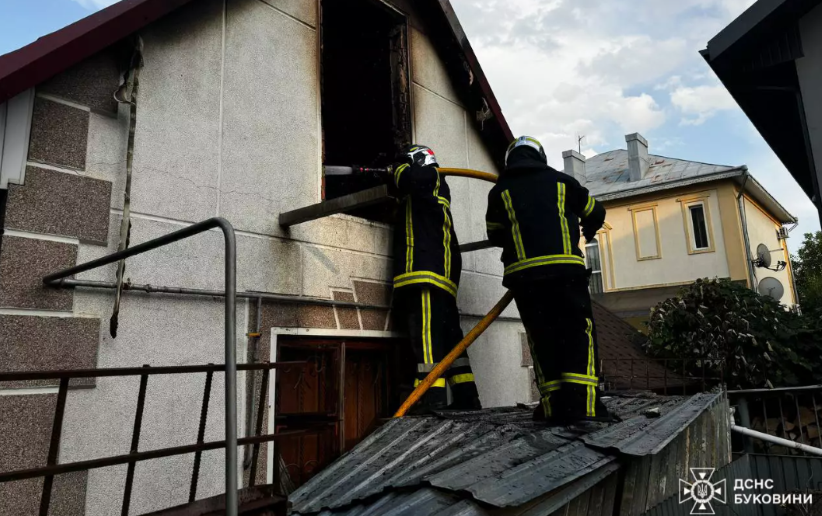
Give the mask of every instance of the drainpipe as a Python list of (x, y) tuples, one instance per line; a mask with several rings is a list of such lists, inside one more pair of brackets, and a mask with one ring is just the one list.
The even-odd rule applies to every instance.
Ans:
[[(144, 63), (142, 54), (143, 42), (138, 35), (135, 41), (129, 69), (124, 76), (124, 83), (113, 96), (118, 103), (130, 104), (129, 131), (126, 155), (126, 178), (124, 190), (124, 200), (120, 231), (118, 251), (122, 252), (129, 247), (131, 227), (130, 210), (135, 134), (136, 130), (137, 102), (139, 87), (139, 73)], [(117, 285), (113, 310), (111, 315), (109, 332), (112, 338), (116, 338), (119, 321), (119, 316), (126, 264), (124, 259), (118, 263), (116, 278)]]
[(737, 197), (737, 202), (742, 228), (744, 246), (747, 271), (748, 275), (749, 287), (756, 292), (755, 278), (749, 238), (747, 227), (747, 221), (744, 200), (745, 187), (750, 175), (747, 166), (742, 166), (743, 178), (740, 192)]
[(796, 449), (813, 455), (822, 456), (822, 449), (800, 443), (743, 427), (736, 426), (732, 412), (730, 416), (731, 431), (750, 437), (759, 439), (763, 441), (782, 446), (792, 449)]
[[(249, 344), (248, 357), (248, 361), (253, 364), (258, 362), (258, 349), (261, 343), (262, 305), (263, 297), (257, 297), (256, 306), (255, 332), (247, 334)], [(248, 371), (246, 381), (247, 388), (246, 397), (246, 415), (245, 421), (246, 429), (246, 436), (251, 437), (255, 435), (254, 426), (254, 403), (256, 376), (253, 371)], [(243, 468), (247, 470), (252, 465), (252, 457), (253, 445), (246, 445), (244, 452)], [(249, 477), (249, 486), (251, 478), (257, 472), (251, 471)], [(263, 361), (268, 362), (270, 357)], [(259, 403), (264, 403), (262, 398)]]

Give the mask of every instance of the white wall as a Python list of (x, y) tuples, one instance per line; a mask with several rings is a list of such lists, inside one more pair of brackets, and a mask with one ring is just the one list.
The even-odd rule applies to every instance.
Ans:
[[(136, 130), (132, 199), (132, 246), (212, 216), (226, 217), (238, 231), (238, 289), (331, 298), (331, 287), (352, 289), (352, 278), (391, 283), (391, 227), (342, 214), (283, 230), (277, 223), (279, 213), (320, 201), (320, 113), (316, 1), (312, 0), (207, 0), (187, 5), (141, 32), (145, 45)], [(75, 296), (74, 314), (102, 318), (99, 367), (191, 364), (223, 361), (223, 315), (220, 301), (127, 293), (122, 300), (119, 336), (115, 341), (107, 336), (112, 294), (86, 291)], [(442, 165), (495, 171), (470, 115), (459, 103), (438, 56), (422, 32), (410, 28), (414, 139), (435, 149)], [(135, 380), (101, 380), (94, 389), (71, 392), (67, 410), (62, 461), (88, 459), (127, 451), (137, 393)], [(213, 231), (128, 260), (125, 277), (134, 283), (219, 290), (223, 288), (223, 247), (221, 233)], [(203, 375), (150, 380), (141, 450), (193, 442), (200, 408)], [(471, 352), (481, 394), (486, 405), (510, 404), (530, 399), (526, 370), (520, 367), (518, 323), (496, 324)], [(89, 128), (88, 175), (113, 182), (109, 249), (80, 244), (80, 264), (117, 248), (123, 196), (128, 118), (127, 108), (115, 120), (92, 113)], [(186, 502), (192, 456), (138, 464), (132, 510), (133, 514)], [(498, 250), (463, 255), (465, 269), (458, 303), (465, 314), (485, 314), (503, 294)], [(455, 225), (461, 243), (485, 239), (484, 217), (488, 185), (463, 179), (451, 179)], [(87, 514), (105, 515), (117, 512), (126, 468), (108, 468), (89, 474)], [(200, 480), (199, 497), (221, 492), (223, 479), (220, 452), (206, 454)], [(222, 377), (215, 375), (206, 439), (222, 439)], [(248, 305), (238, 302), (238, 360), (245, 358)], [(114, 281), (113, 266), (81, 275), (85, 279)], [(244, 381), (239, 382), (239, 413), (243, 415)], [(477, 319), (464, 318), (466, 331)], [(508, 382), (510, 374), (525, 376)], [(517, 315), (512, 307), (504, 315)]]
[[(631, 289), (689, 282), (699, 278), (729, 277), (729, 273), (716, 189), (704, 191), (707, 196), (704, 200), (708, 205), (714, 242), (714, 252), (690, 254), (686, 237), (686, 227), (681, 204), (677, 198), (687, 199), (693, 194), (681, 194), (653, 201), (628, 205), (624, 204), (607, 208), (606, 222), (613, 228), (610, 233), (615, 285), (608, 285), (609, 290)], [(659, 230), (661, 259), (637, 260), (631, 207), (640, 207), (652, 204), (656, 205)], [(607, 254), (609, 250), (606, 244), (606, 275), (610, 276), (610, 258)]]
[[(479, 392), (484, 407), (502, 407), (531, 402), (531, 380), (529, 368), (522, 366), (521, 334), (525, 329), (519, 322), (498, 321), (490, 326), (486, 331), (467, 351), (472, 362)], [(478, 322), (478, 318), (463, 318), (463, 331), (467, 332)]]
[[(753, 203), (746, 198), (745, 203), (745, 211), (752, 258), (756, 256), (758, 244), (765, 244), (771, 252), (772, 266), (776, 266), (778, 261), (789, 262), (784, 251), (783, 242), (779, 241), (776, 232), (781, 225), (776, 223)], [(779, 300), (783, 305), (792, 306), (795, 301), (788, 269), (781, 272), (777, 272), (761, 268), (754, 268), (757, 284), (765, 278), (772, 277), (780, 281), (784, 289), (784, 294)]]

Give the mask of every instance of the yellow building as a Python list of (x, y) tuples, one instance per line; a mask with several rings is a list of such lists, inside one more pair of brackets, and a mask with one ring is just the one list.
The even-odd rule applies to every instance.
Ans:
[[(587, 159), (575, 151), (563, 152), (565, 172), (576, 177), (607, 210), (606, 223), (595, 241), (586, 245), (587, 263), (594, 270), (590, 289), (601, 303), (638, 327), (647, 319), (651, 308), (661, 301), (675, 295), (680, 287), (701, 278), (727, 278), (757, 289), (764, 278), (776, 278), (785, 291), (778, 299), (782, 303), (790, 307), (797, 303), (786, 240), (789, 230), (785, 225), (795, 225), (796, 220), (751, 174), (746, 166), (721, 166), (653, 155), (648, 153), (648, 141), (637, 133), (626, 135), (627, 148), (602, 153)], [(764, 244), (772, 264), (766, 269), (760, 261)], [(771, 279), (762, 288), (776, 285)]]

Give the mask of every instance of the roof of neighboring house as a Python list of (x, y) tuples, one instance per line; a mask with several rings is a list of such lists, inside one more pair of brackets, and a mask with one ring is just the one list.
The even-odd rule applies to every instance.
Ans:
[[(645, 393), (604, 399), (609, 410), (624, 419), (616, 424), (590, 423), (566, 427), (556, 427), (532, 421), (530, 410), (523, 408), (488, 409), (475, 412), (440, 412), (436, 416), (396, 418), (391, 420), (288, 497), (295, 514), (349, 515), (382, 514), (487, 514), (492, 510), (515, 507), (540, 499), (539, 514), (550, 514), (618, 469), (617, 458), (620, 454), (639, 457), (658, 453), (701, 414), (721, 399), (721, 394), (698, 394), (692, 397), (662, 397)], [(660, 408), (661, 418), (649, 418), (643, 415), (650, 408)]]
[(820, 4), (820, 0), (758, 0), (710, 40), (701, 54), (729, 92), (810, 199), (816, 196), (819, 207), (820, 186), (816, 178), (816, 166), (813, 158), (795, 61), (804, 56), (798, 21), (812, 9)]
[[(50, 34), (43, 36), (27, 46), (0, 56), (0, 104), (18, 94), (43, 82), (146, 26), (192, 0), (122, 0), (106, 8)], [(493, 150), (493, 154), (502, 156), (513, 136), (496, 98), (449, 0), (425, 0), (425, 12), (432, 13), (431, 22), (437, 24), (436, 34), (448, 34), (447, 50), (456, 55), (447, 60), (452, 76), (464, 78), (464, 86), (469, 89), (469, 108), (478, 112), (487, 109), (492, 116), (482, 124), (482, 133)]]
[(651, 358), (641, 349), (641, 342), (647, 338), (628, 323), (596, 301), (592, 301), (592, 305), (597, 338), (599, 359), (601, 367), (600, 376), (604, 378), (607, 389), (643, 389), (659, 391), (665, 388), (681, 388), (683, 384), (682, 376), (665, 368), (662, 363)]
[(745, 191), (771, 212), (776, 219), (783, 223), (793, 223), (797, 220), (749, 174), (746, 165), (735, 166), (710, 164), (649, 154), (650, 166), (647, 176), (638, 181), (630, 181), (628, 151), (623, 148), (602, 153), (587, 159), (585, 165), (586, 181), (584, 185), (598, 200), (607, 201), (724, 179), (731, 179), (740, 184), (745, 183)]

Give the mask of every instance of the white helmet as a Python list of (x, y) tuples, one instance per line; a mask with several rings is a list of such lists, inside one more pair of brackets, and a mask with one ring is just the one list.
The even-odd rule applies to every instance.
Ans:
[(521, 136), (513, 141), (508, 148), (505, 157), (505, 164), (507, 165), (508, 158), (513, 150), (519, 147), (523, 147), (525, 146), (530, 147), (538, 151), (543, 161), (547, 164), (547, 156), (540, 142), (535, 138), (528, 136)]

